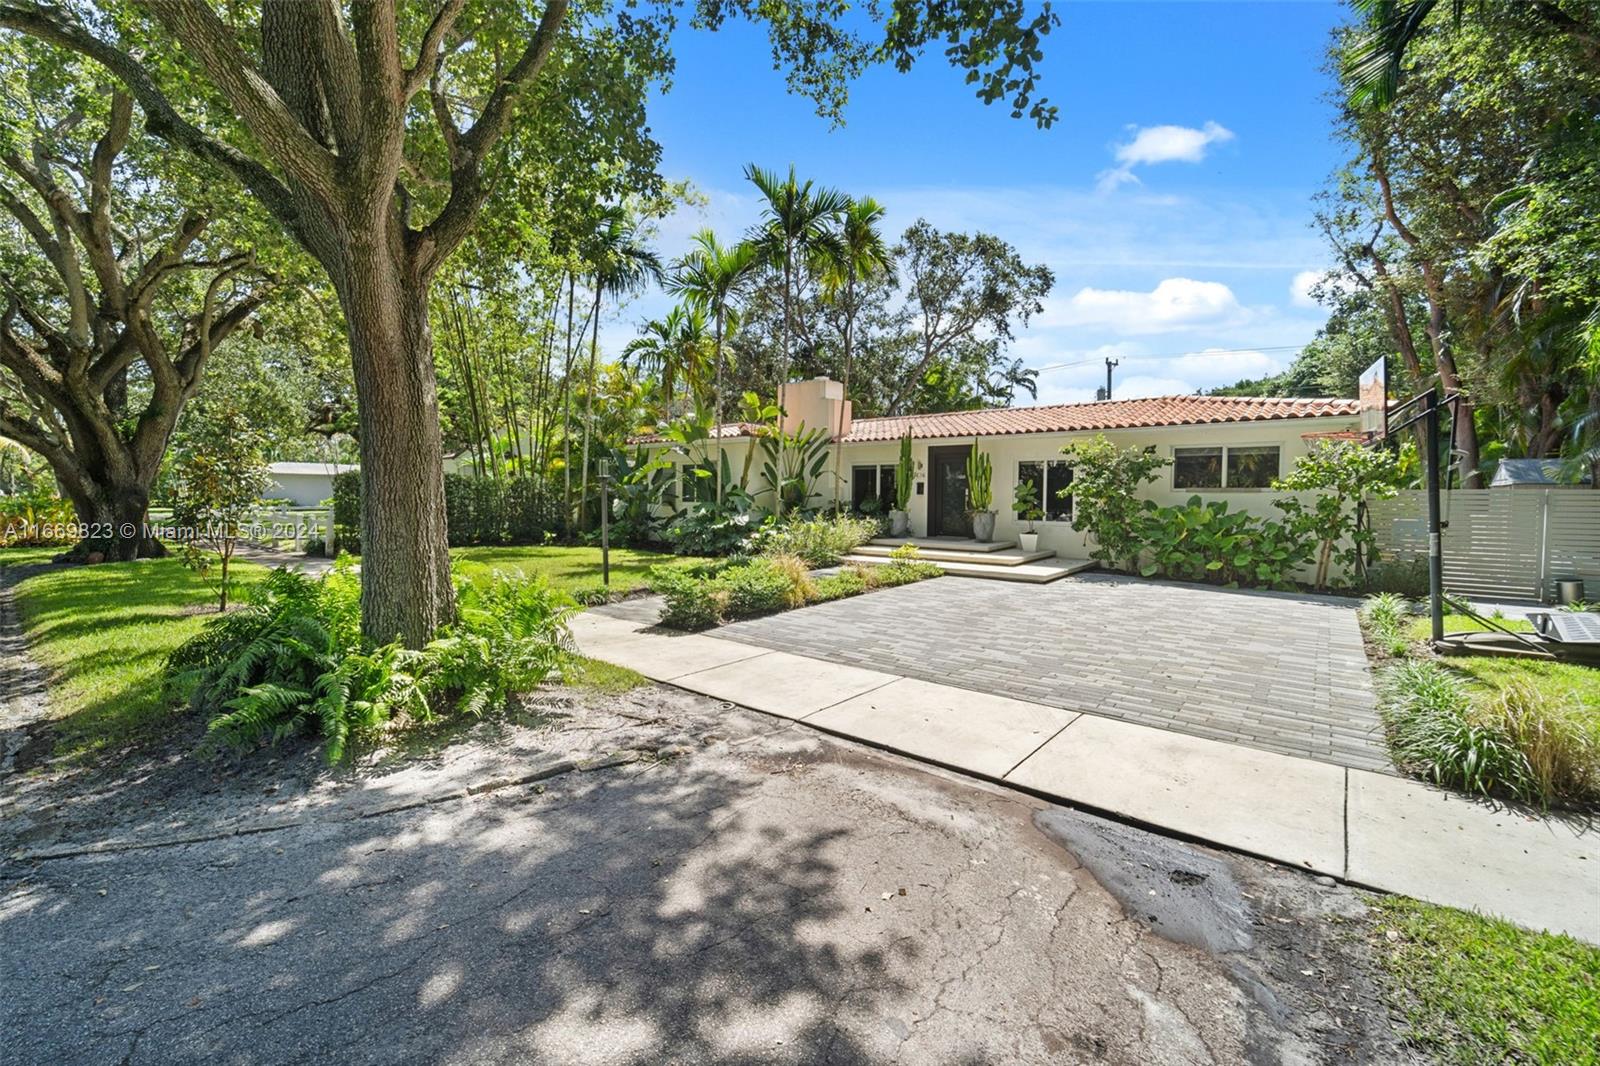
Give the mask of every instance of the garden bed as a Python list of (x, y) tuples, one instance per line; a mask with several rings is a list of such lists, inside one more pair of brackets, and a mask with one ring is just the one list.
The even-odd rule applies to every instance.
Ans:
[(665, 570), (653, 575), (652, 582), (665, 601), (659, 622), (665, 627), (686, 630), (701, 630), (727, 622), (838, 599), (940, 576), (943, 571), (934, 564), (916, 560), (914, 545), (909, 552), (898, 551), (889, 565), (877, 566), (848, 565), (831, 572), (815, 572), (807, 561), (795, 555), (763, 556), (697, 571)]
[[(1600, 669), (1537, 659), (1479, 656), (1437, 657), (1428, 646), (1429, 622), (1414, 617), (1407, 600), (1387, 594), (1371, 597), (1360, 611), (1369, 655), (1374, 661), (1386, 738), (1396, 767), (1435, 783), (1473, 793), (1550, 806), (1600, 811)], [(1467, 616), (1447, 615), (1446, 631), (1483, 628)], [(1503, 621), (1509, 629), (1528, 628), (1526, 622)]]

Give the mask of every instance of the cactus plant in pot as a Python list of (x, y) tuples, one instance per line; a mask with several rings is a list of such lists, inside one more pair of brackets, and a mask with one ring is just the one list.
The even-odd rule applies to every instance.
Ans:
[(1026, 552), (1036, 551), (1038, 547), (1038, 535), (1033, 524), (1044, 516), (1039, 506), (1038, 491), (1037, 487), (1032, 481), (1019, 481), (1015, 488), (1012, 508), (1020, 520), (1026, 523), (1026, 529), (1018, 534), (1018, 540), (1022, 550)]
[(967, 483), (968, 509), (972, 522), (974, 539), (983, 542), (992, 541), (994, 534), (996, 513), (992, 508), (992, 464), (989, 455), (974, 448), (967, 456)]
[(908, 507), (916, 471), (912, 454), (912, 434), (908, 431), (900, 440), (900, 450), (895, 479), (895, 507), (889, 512), (890, 536), (905, 537), (910, 535), (910, 519)]

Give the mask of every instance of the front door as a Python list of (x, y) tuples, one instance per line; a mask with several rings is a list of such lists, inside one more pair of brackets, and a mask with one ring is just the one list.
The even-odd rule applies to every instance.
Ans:
[(967, 510), (967, 460), (972, 445), (929, 447), (929, 467), (928, 536), (971, 537), (971, 528)]

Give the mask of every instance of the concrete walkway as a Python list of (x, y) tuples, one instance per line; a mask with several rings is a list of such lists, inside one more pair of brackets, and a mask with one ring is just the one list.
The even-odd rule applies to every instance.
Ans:
[(642, 621), (589, 611), (575, 619), (572, 629), (583, 654), (630, 668), (660, 681), (1100, 813), (1379, 889), (1502, 916), (1524, 926), (1562, 931), (1600, 944), (1600, 829), (1574, 820), (1539, 817), (1479, 802), (1406, 779), (883, 672), (704, 635), (667, 634)]

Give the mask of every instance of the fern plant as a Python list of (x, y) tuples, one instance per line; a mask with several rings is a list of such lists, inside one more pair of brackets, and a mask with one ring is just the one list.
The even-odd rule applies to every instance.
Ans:
[(329, 761), (342, 760), (351, 736), (376, 729), (402, 714), (421, 720), (450, 707), (476, 714), (540, 683), (558, 671), (571, 645), (565, 623), (573, 608), (571, 600), (539, 581), (527, 582), (496, 573), (485, 585), (461, 584), (459, 618), (419, 652), (394, 643), (373, 647), (360, 636), (359, 579), (346, 561), (320, 581), (279, 569), (265, 579), (248, 606), (214, 621), (174, 652), (167, 662), (167, 681), (173, 693), (186, 693), (195, 709), (212, 715), (207, 734), (213, 743), (242, 749), (307, 733), (323, 736)]

